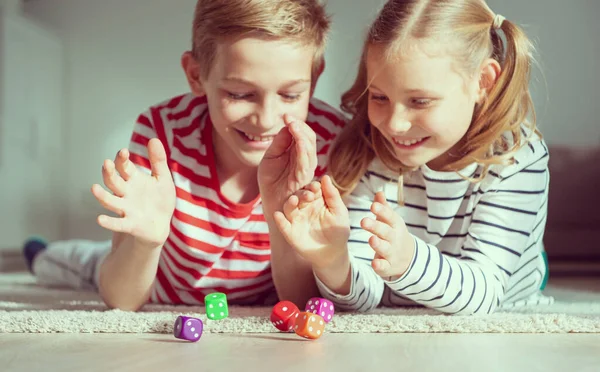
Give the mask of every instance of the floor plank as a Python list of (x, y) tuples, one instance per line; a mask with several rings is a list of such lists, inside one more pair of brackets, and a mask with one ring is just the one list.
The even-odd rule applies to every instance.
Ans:
[(178, 371), (265, 371), (265, 368), (290, 371), (367, 371), (383, 369), (397, 371), (444, 371), (449, 369), (463, 371), (597, 371), (600, 365), (600, 335), (581, 334), (561, 335), (445, 334), (326, 334), (320, 340), (308, 341), (289, 335), (243, 335), (207, 334), (197, 343), (182, 342), (169, 335), (88, 335), (84, 334), (34, 335), (0, 335), (0, 371), (126, 371), (163, 372), (174, 367)]

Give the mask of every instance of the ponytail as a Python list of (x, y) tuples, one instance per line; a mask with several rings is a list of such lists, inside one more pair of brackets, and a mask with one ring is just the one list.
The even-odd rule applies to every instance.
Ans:
[[(536, 128), (536, 115), (529, 89), (529, 84), (533, 59), (533, 46), (521, 28), (509, 21), (503, 20), (497, 29), (492, 27), (491, 34), (491, 40), (493, 49), (492, 58), (496, 59), (501, 65), (501, 72), (495, 84), (482, 104), (475, 110), (473, 122), (478, 130), (469, 131), (466, 143), (468, 147), (465, 152), (476, 158), (479, 163), (487, 165), (495, 164), (499, 162), (506, 163), (523, 144), (523, 125), (530, 129), (526, 139), (535, 134), (541, 135)], [(490, 147), (482, 147), (482, 143), (489, 142), (490, 137), (497, 138)], [(507, 139), (502, 135), (509, 131), (512, 136), (511, 144), (507, 143)], [(504, 32), (506, 43), (498, 33), (499, 29)]]

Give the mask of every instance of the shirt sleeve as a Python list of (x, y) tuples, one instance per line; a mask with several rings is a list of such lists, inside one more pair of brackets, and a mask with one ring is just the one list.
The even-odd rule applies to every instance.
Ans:
[[(549, 179), (547, 150), (542, 146), (546, 151), (534, 162), (513, 174), (492, 175), (500, 179), (496, 187), (485, 192), (480, 198), (474, 210), (467, 236), (459, 257), (454, 257), (443, 254), (435, 247), (415, 237), (416, 249), (413, 261), (405, 274), (395, 282), (385, 282), (387, 286), (397, 293), (418, 303), (446, 313), (459, 314), (491, 313), (502, 303), (508, 281), (517, 268), (520, 259), (527, 249), (532, 249), (541, 239), (547, 211), (547, 190)], [(523, 191), (524, 184), (528, 190), (539, 190), (535, 192)]]

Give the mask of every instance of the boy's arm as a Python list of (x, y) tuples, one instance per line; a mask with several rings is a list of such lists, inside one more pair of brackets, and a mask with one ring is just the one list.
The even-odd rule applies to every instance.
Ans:
[(273, 218), (274, 210), (265, 210), (265, 217), (268, 223), (271, 249), (271, 255), (272, 275), (279, 299), (293, 301), (298, 307), (303, 309), (309, 298), (317, 296), (319, 292), (316, 285), (311, 265), (297, 254), (287, 242), (279, 230)]
[(142, 244), (131, 235), (122, 233), (113, 233), (112, 249), (100, 267), (99, 292), (107, 306), (127, 311), (138, 311), (148, 300), (156, 274), (162, 246), (147, 246)]
[(317, 164), (316, 135), (307, 124), (286, 115), (286, 125), (275, 138), (263, 157), (258, 169), (258, 178), (264, 216), (268, 225), (271, 250), (271, 265), (273, 281), (280, 300), (288, 300), (303, 308), (309, 298), (318, 294), (311, 265), (296, 254), (280, 232), (274, 220), (274, 212), (282, 210), (283, 205), (287, 198), (313, 180)]
[[(99, 292), (108, 307), (129, 311), (136, 311), (148, 301), (158, 268), (162, 247), (170, 229), (170, 221), (175, 203), (175, 190), (167, 161), (168, 144), (162, 126), (158, 129), (154, 126), (162, 124), (152, 122), (152, 110), (139, 116), (134, 128), (129, 147), (128, 160), (118, 156), (114, 165), (120, 170), (119, 164), (126, 169), (131, 181), (125, 185), (121, 182), (120, 189), (123, 199), (118, 205), (128, 205), (130, 210), (122, 210), (121, 216), (103, 227), (113, 231), (112, 248), (99, 269)], [(118, 178), (105, 178), (105, 184), (110, 188)], [(101, 193), (92, 189), (97, 198)], [(126, 228), (134, 231), (123, 231)]]

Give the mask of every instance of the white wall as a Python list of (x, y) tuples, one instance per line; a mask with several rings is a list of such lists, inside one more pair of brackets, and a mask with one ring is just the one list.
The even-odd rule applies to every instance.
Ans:
[[(192, 12), (195, 0), (166, 1), (162, 0), (31, 0), (26, 3), (27, 13), (55, 30), (65, 45), (67, 100), (68, 107), (65, 124), (65, 143), (68, 198), (65, 237), (102, 238), (109, 236), (95, 224), (96, 215), (102, 211), (88, 190), (91, 185), (101, 181), (101, 165), (104, 158), (112, 158), (119, 148), (127, 145), (132, 125), (138, 114), (148, 106), (187, 89), (179, 64), (180, 53), (189, 47)], [(599, 75), (594, 68), (600, 58), (598, 44), (593, 35), (600, 35), (599, 25), (594, 16), (600, 13), (600, 2), (577, 0), (568, 4), (558, 0), (492, 0), (490, 5), (510, 19), (529, 24), (528, 28), (536, 38), (549, 90), (540, 90), (544, 85), (536, 85), (535, 100), (540, 111), (540, 123), (549, 143), (597, 144), (600, 137), (598, 98)], [(317, 88), (316, 95), (337, 106), (342, 92), (349, 87), (354, 77), (364, 32), (383, 0), (329, 0), (329, 11), (334, 14), (334, 25), (327, 56), (327, 68)]]
[(539, 125), (548, 142), (581, 146), (596, 145), (600, 140), (600, 63), (600, 23), (597, 18), (600, 13), (600, 0), (575, 0), (571, 1), (555, 0), (488, 0), (491, 9), (522, 26), (535, 43), (541, 68), (534, 69), (533, 97), (539, 116)]
[(61, 185), (67, 179), (62, 160), (63, 70), (63, 52), (60, 40), (47, 30), (19, 15), (15, 7), (0, 9), (0, 250), (13, 249), (20, 246), (24, 238), (31, 234), (40, 234), (54, 240), (62, 235), (62, 222), (67, 213), (63, 207), (65, 191)]

